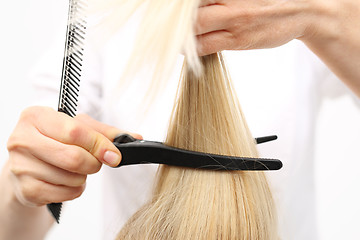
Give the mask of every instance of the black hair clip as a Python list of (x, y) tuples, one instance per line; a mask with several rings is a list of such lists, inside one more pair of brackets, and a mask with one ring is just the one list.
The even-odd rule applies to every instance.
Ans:
[[(122, 160), (117, 167), (136, 164), (147, 164), (151, 163), (185, 167), (200, 169), (217, 170), (279, 170), (282, 166), (282, 162), (277, 159), (253, 158), (229, 156), (205, 153), (192, 151), (171, 147), (159, 142), (140, 140), (134, 138), (127, 134), (121, 134), (114, 139), (114, 145), (119, 149), (122, 154)], [(257, 138), (255, 138), (256, 143), (258, 144), (278, 139), (276, 135)]]

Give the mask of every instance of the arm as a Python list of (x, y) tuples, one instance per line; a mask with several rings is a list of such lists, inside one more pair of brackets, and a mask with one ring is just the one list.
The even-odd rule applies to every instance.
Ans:
[(257, 0), (253, 1), (239, 0), (202, 0), (198, 13), (198, 19), (195, 27), (199, 45), (198, 49), (200, 56), (223, 50), (231, 50), (269, 48), (280, 46), (294, 39), (298, 39), (302, 41), (345, 83), (360, 97), (360, 4), (355, 0)]
[[(53, 222), (47, 210), (45, 205), (52, 202), (61, 202), (74, 199), (80, 196), (84, 190), (87, 175), (95, 173), (100, 170), (102, 163), (112, 166), (116, 166), (120, 162), (121, 154), (109, 139), (113, 139), (121, 131), (101, 123), (85, 115), (80, 115), (73, 119), (62, 113), (57, 112), (47, 107), (32, 107), (27, 109), (22, 113), (18, 123), (8, 141), (9, 159), (1, 173), (0, 182), (0, 194), (5, 197), (0, 197), (0, 239), (26, 240), (39, 239), (43, 238)], [(137, 135), (133, 137), (141, 137)]]
[(360, 98), (360, 4), (358, 1), (348, 0), (340, 0), (338, 1), (326, 1), (316, 6), (318, 9), (313, 16), (313, 22), (309, 27), (308, 33), (299, 39), (303, 41), (347, 86)]

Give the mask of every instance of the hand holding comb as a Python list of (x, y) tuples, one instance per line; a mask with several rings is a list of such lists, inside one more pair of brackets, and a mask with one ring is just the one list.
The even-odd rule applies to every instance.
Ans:
[[(86, 22), (84, 21), (85, 5), (83, 0), (69, 0), (69, 5), (67, 26), (65, 46), (61, 82), (58, 107), (58, 111), (66, 114), (72, 117), (76, 115), (77, 102), (80, 83), (81, 72), (83, 56), (83, 49), (86, 26)], [(52, 203), (47, 205), (48, 208), (57, 222), (59, 222), (62, 203)]]

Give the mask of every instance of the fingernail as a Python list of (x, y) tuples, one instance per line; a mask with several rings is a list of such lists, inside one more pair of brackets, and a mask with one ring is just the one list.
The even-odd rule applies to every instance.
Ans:
[(114, 152), (112, 151), (106, 151), (103, 158), (104, 158), (104, 161), (109, 165), (113, 167), (118, 165), (120, 162), (120, 156)]

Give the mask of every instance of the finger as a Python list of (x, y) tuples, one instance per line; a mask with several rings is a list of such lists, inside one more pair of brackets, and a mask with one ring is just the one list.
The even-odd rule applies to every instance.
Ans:
[(105, 136), (110, 140), (112, 141), (114, 138), (120, 134), (125, 133), (129, 134), (135, 138), (138, 139), (142, 140), (143, 139), (141, 135), (140, 134), (132, 133), (124, 131), (112, 126), (103, 123), (96, 120), (85, 114), (80, 114), (75, 117), (75, 119), (85, 124), (104, 135)]
[(200, 7), (208, 6), (209, 5), (222, 4), (223, 2), (223, 0), (201, 0), (199, 6)]
[(222, 50), (227, 50), (234, 49), (234, 36), (230, 33), (232, 32), (224, 31), (215, 31), (217, 32), (213, 32), (197, 36), (197, 47), (198, 55), (201, 56), (207, 55), (218, 52)]
[[(53, 139), (47, 137), (41, 134), (33, 134), (33, 140), (36, 144), (24, 146), (31, 155), (38, 159), (56, 167), (73, 173), (77, 173), (83, 175), (92, 174), (97, 172), (100, 170), (102, 163), (93, 155), (83, 148), (79, 147), (75, 145), (70, 145), (59, 142)], [(29, 144), (28, 142), (23, 144)]]
[(25, 114), (25, 117), (29, 118), (41, 134), (66, 144), (79, 146), (83, 148), (93, 155), (99, 161), (113, 167), (117, 166), (120, 162), (121, 158), (121, 154), (111, 141), (103, 135), (84, 124), (79, 121), (77, 121), (63, 113), (57, 112), (49, 108), (38, 107)]
[(39, 206), (44, 205), (50, 203), (62, 202), (70, 200), (77, 198), (82, 194), (85, 189), (85, 183), (81, 186), (77, 187), (72, 187), (57, 185), (50, 184), (33, 178), (28, 176), (24, 176), (20, 179), (17, 179), (18, 182), (21, 182), (21, 184), (16, 185), (15, 189), (17, 198), (21, 201), (20, 202), (27, 206)]
[(10, 169), (13, 174), (19, 178), (23, 176), (29, 176), (42, 181), (52, 184), (57, 185), (61, 185), (71, 187), (78, 187), (83, 185), (86, 181), (87, 175), (78, 174), (61, 169), (38, 159), (33, 156), (29, 156), (29, 154), (22, 154), (18, 152), (12, 152), (9, 156), (13, 159), (11, 163)]
[(232, 16), (231, 18), (232, 13), (229, 8), (224, 5), (210, 5), (208, 6), (202, 7), (198, 9), (197, 18), (195, 25), (194, 32), (195, 30), (195, 35), (200, 35), (211, 32), (216, 31), (227, 29), (230, 23), (231, 25)]

